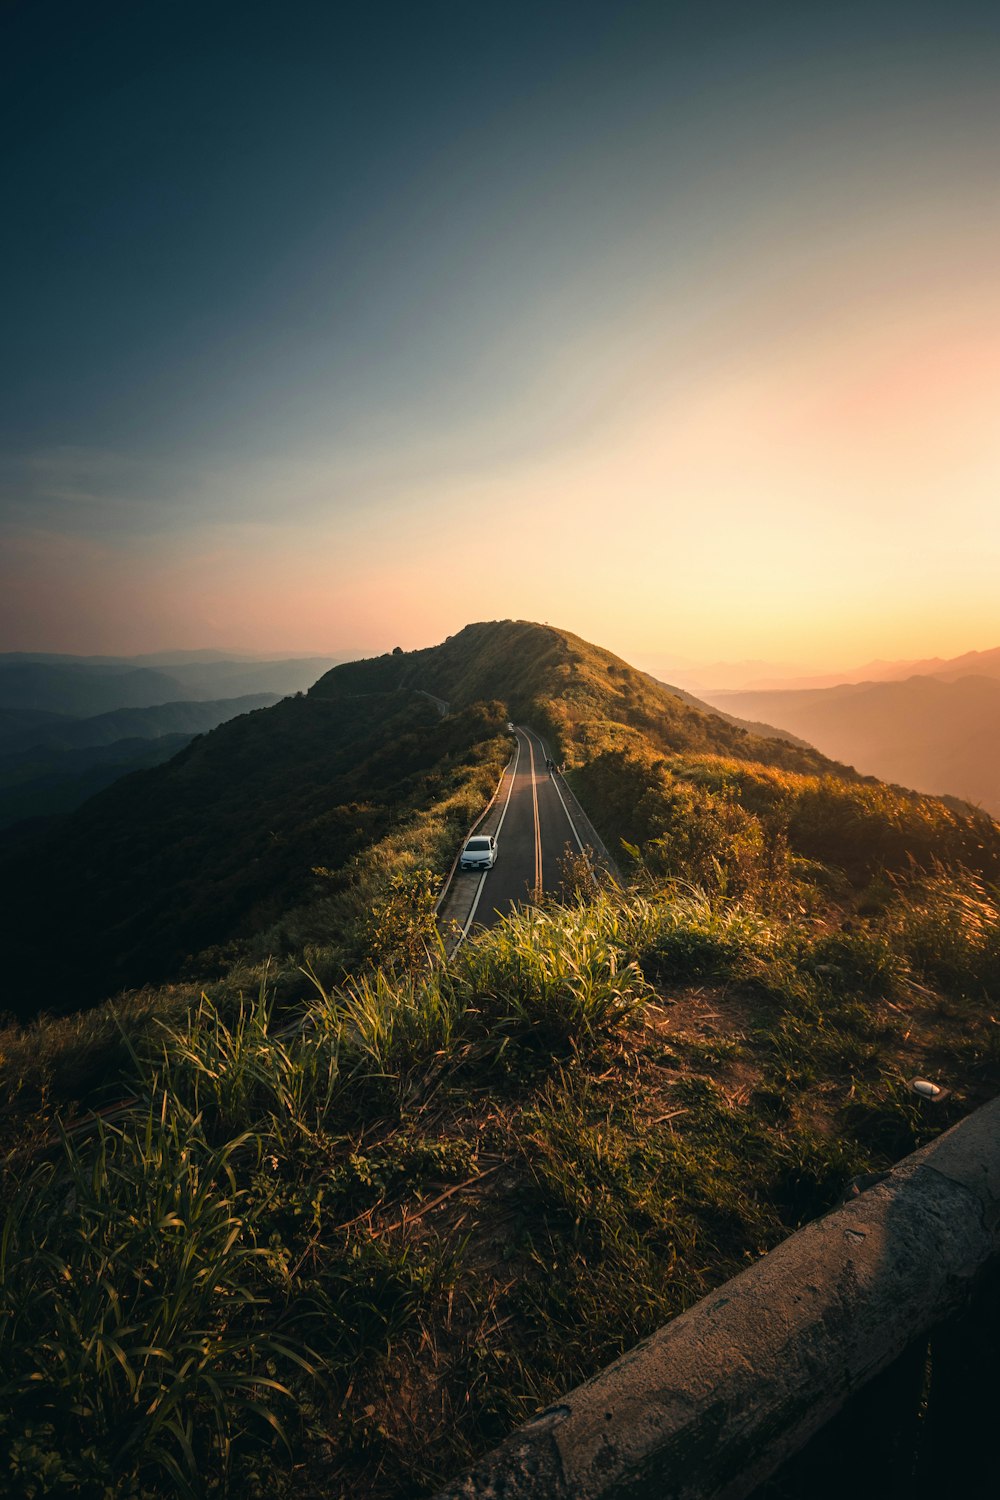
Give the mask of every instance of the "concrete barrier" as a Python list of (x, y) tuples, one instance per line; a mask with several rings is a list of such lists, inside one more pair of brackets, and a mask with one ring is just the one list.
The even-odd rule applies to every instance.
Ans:
[(912, 1341), (961, 1305), (1000, 1250), (1000, 1100), (995, 1100), (904, 1161), (872, 1188), (805, 1228), (509, 1437), (465, 1476), (438, 1493), (442, 1500), (742, 1500)]

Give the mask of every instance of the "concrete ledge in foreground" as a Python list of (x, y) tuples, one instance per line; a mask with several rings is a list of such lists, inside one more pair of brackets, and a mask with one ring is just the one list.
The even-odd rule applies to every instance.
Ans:
[(912, 1340), (962, 1304), (978, 1274), (1000, 1250), (1000, 1098), (975, 1112), (929, 1146), (903, 1160), (881, 1183), (801, 1231), (516, 1432), (464, 1476), (440, 1492), (437, 1500), (738, 1500), (749, 1494)]

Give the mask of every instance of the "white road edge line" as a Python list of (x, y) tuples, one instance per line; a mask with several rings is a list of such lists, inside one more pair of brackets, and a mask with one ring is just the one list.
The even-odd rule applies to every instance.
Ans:
[(501, 774), (494, 792), (486, 806), (469, 828), (461, 842), (436, 900), (434, 909), (435, 915), (439, 913), (448, 894), (460, 860), (462, 850), (468, 837), (472, 836), (488, 815), (499, 795), (505, 777), (511, 769), (512, 763), (515, 767), (520, 744), (516, 740), (515, 755), (509, 759)]
[[(480, 878), (479, 885), (467, 920), (452, 951), (452, 957), (457, 951), (461, 944), (467, 937), (477, 910), (489, 870), (485, 870)], [(517, 741), (517, 749), (511, 774), (510, 785), (495, 835), (498, 845), (500, 832), (506, 817), (515, 782), (521, 749), (520, 737)]]
[(462, 943), (467, 937), (476, 913), (489, 870), (485, 870), (480, 877), (479, 883), (468, 918), (457, 940), (453, 954), (457, 952)]
[(533, 745), (530, 733), (528, 733), (532, 795), (534, 830), (535, 872), (531, 898), (536, 902), (540, 898), (543, 882), (542, 849), (538, 798), (538, 786)]
[[(570, 827), (576, 840), (580, 854), (585, 854), (584, 846), (559, 786), (555, 775), (550, 772), (550, 781), (556, 791)], [(539, 739), (540, 748), (544, 751), (544, 746)]]
[(521, 750), (521, 744), (518, 738), (514, 765), (511, 774), (511, 782), (498, 825), (495, 837), (499, 840), (499, 835), (506, 817), (511, 798), (518, 767)]

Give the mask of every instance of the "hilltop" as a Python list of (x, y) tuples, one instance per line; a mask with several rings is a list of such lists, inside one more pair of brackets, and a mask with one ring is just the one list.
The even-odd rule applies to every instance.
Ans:
[(659, 683), (611, 653), (564, 630), (528, 622), (512, 620), (471, 624), (436, 647), (337, 666), (310, 689), (310, 697), (335, 697), (346, 692), (420, 689), (460, 706), (482, 699), (502, 699), (513, 718), (531, 723), (554, 738), (565, 758), (583, 761), (598, 750), (620, 749), (643, 740), (662, 752), (703, 751), (787, 766), (800, 771), (832, 769), (830, 761), (806, 747), (766, 743), (707, 705), (696, 706), (688, 696)]
[[(231, 721), (200, 738), (165, 765), (128, 776), (34, 838), (20, 836), (0, 869), (10, 880), (15, 941), (9, 971), (29, 985), (31, 1001), (16, 994), (6, 1005), (20, 1012), (89, 1002), (120, 989), (206, 971), (243, 956), (290, 955), (327, 935), (330, 900), (345, 884), (332, 880), (409, 819), (431, 869), (443, 874), (472, 807), (507, 752), (497, 737), (508, 718), (524, 719), (548, 733), (567, 762), (599, 777), (608, 758), (690, 753), (729, 756), (814, 774), (839, 771), (814, 751), (755, 737), (710, 711), (699, 710), (603, 649), (548, 626), (508, 621), (470, 625), (437, 647), (337, 665), (302, 695)], [(608, 829), (613, 838), (642, 836), (640, 824), (616, 817), (610, 800)], [(60, 727), (34, 732), (64, 743), (87, 730)], [(417, 835), (416, 823), (437, 816), (437, 836)], [(453, 711), (442, 721), (426, 693), (448, 701)], [(58, 946), (45, 940), (54, 925), (64, 937)]]

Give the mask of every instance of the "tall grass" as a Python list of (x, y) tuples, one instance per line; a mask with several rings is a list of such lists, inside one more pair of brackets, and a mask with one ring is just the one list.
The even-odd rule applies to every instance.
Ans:
[(381, 970), (361, 976), (329, 995), (322, 991), (319, 1012), (331, 1024), (338, 1024), (353, 1093), (389, 1088), (397, 1097), (404, 1093), (412, 1074), (449, 1059), (462, 1030), (466, 1011), (464, 999), (447, 972), (429, 969), (420, 974), (388, 974)]
[(312, 1140), (323, 1125), (342, 1086), (340, 1025), (322, 1010), (309, 1013), (309, 1026), (285, 1023), (283, 1029), (274, 1027), (274, 1002), (262, 980), (258, 993), (251, 1001), (239, 1000), (229, 1017), (204, 995), (181, 1024), (161, 1026), (160, 1051), (153, 1057), (163, 1089), (201, 1119), (212, 1138), (223, 1138), (237, 1130), (262, 1130), (271, 1147), (289, 1155), (305, 1140)]
[(923, 978), (965, 995), (985, 995), (994, 1000), (1000, 995), (1000, 889), (969, 874), (940, 872), (901, 893), (887, 920), (895, 943)]
[(199, 1118), (163, 1091), (119, 1125), (99, 1125), (96, 1141), (78, 1144), (63, 1134), (59, 1159), (37, 1166), (15, 1190), (0, 1234), (0, 1394), (16, 1483), (26, 1495), (98, 1487), (129, 1477), (185, 1495), (198, 1493), (204, 1468), (227, 1475), (235, 1449), (284, 1438), (281, 1409), (295, 1406), (287, 1377), (311, 1368), (301, 1352), (280, 1335), (280, 1294), (268, 1269), (268, 1252), (258, 1243), (259, 1215), (237, 1182), (236, 1158), (256, 1153), (255, 1141), (245, 1133), (214, 1147), (205, 1140)]
[(687, 893), (671, 895), (652, 906), (642, 966), (650, 973), (664, 979), (687, 980), (706, 977), (731, 978), (747, 973), (750, 960), (777, 946), (778, 933), (774, 923), (745, 903), (721, 900), (696, 888)]
[(635, 957), (637, 926), (642, 919), (626, 904), (605, 893), (590, 905), (526, 909), (507, 918), (479, 941), (460, 951), (456, 977), (492, 1035), (532, 1041), (542, 1047), (560, 1049), (584, 1043), (622, 1024), (651, 993)]
[[(978, 1077), (997, 1067), (996, 1027), (984, 1023), (1000, 970), (1000, 909), (994, 889), (970, 876), (938, 873), (890, 886), (878, 909), (782, 913), (718, 879), (707, 889), (675, 879), (516, 912), (443, 963), (425, 947), (422, 926), (393, 928), (390, 963), (332, 983), (326, 973), (300, 974), (308, 999), (293, 1011), (280, 1006), (267, 976), (242, 998), (230, 983), (155, 1022), (146, 1003), (134, 1011), (131, 1070), (120, 1089), (133, 1099), (107, 1121), (58, 1132), (49, 1113), (29, 1150), (0, 1159), (6, 1196), (0, 1224), (0, 1485), (26, 1496), (132, 1497), (231, 1491), (253, 1472), (277, 1486), (282, 1439), (341, 1464), (330, 1486), (354, 1494), (391, 1483), (376, 1465), (439, 1477), (440, 1451), (412, 1459), (392, 1421), (401, 1408), (446, 1413), (479, 1443), (493, 1411), (522, 1416), (682, 1307), (710, 1283), (834, 1200), (846, 1177), (888, 1162), (948, 1119), (922, 1110), (904, 1085), (950, 998)], [(434, 1382), (462, 1340), (484, 1357), (455, 1364), (451, 1408)], [(490, 1344), (476, 1333), (482, 1305), (504, 1305)], [(40, 1098), (57, 1059), (54, 1050), (30, 1085)], [(706, 1005), (706, 979), (740, 1003)], [(31, 1056), (30, 1036), (18, 1034), (8, 1059)], [(485, 1153), (501, 1153), (504, 1171), (482, 1170)], [(643, 1017), (657, 981), (664, 1001)], [(69, 1046), (91, 1034), (63, 1028)], [(113, 1056), (126, 1053), (124, 1018)], [(739, 1036), (723, 1034), (735, 1012)]]

